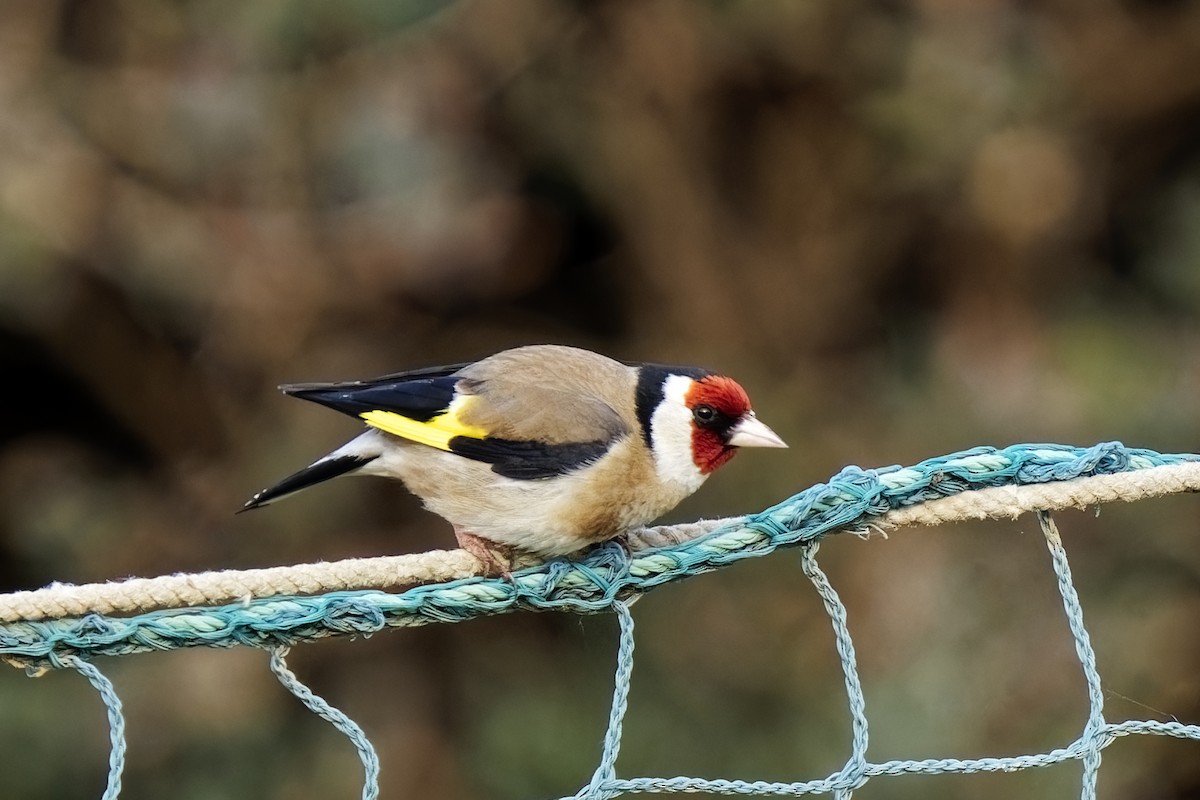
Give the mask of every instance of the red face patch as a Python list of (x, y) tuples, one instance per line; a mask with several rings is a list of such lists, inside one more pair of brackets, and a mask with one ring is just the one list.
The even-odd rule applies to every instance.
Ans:
[(697, 408), (708, 407), (716, 413), (712, 424), (706, 424), (698, 418), (693, 421), (692, 432), (692, 445), (693, 461), (702, 474), (708, 474), (725, 464), (738, 450), (727, 443), (729, 428), (737, 423), (751, 408), (750, 400), (744, 389), (735, 381), (723, 376), (708, 376), (694, 382), (685, 396), (685, 405), (695, 413)]

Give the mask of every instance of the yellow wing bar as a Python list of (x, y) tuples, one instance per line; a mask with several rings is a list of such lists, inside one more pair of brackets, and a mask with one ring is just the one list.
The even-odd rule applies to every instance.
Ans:
[(460, 396), (454, 400), (445, 412), (423, 423), (395, 412), (379, 410), (363, 412), (360, 416), (367, 424), (391, 434), (414, 442), (449, 451), (449, 442), (453, 437), (462, 436), (481, 439), (489, 434), (482, 428), (464, 423), (460, 416), (469, 398)]

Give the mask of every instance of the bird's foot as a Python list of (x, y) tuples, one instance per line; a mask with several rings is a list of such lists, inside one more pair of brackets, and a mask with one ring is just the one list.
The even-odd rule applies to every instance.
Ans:
[(511, 571), (515, 554), (515, 549), (509, 546), (501, 545), (455, 527), (455, 536), (460, 547), (480, 561), (484, 568), (484, 574), (488, 576), (500, 576), (512, 581)]

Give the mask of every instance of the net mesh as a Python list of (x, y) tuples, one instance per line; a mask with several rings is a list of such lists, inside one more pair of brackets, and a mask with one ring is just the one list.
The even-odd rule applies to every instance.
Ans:
[[(0, 597), (0, 657), (34, 675), (61, 668), (76, 669), (92, 684), (107, 707), (111, 745), (106, 800), (118, 798), (126, 752), (121, 702), (112, 684), (92, 663), (93, 658), (196, 646), (251, 646), (269, 651), (271, 672), (312, 712), (337, 727), (355, 746), (364, 767), (363, 798), (378, 798), (380, 762), (366, 734), (350, 718), (304, 686), (284, 661), (290, 646), (323, 638), (524, 610), (614, 613), (621, 624), (614, 693), (600, 761), (591, 779), (574, 797), (598, 800), (628, 793), (706, 793), (774, 796), (827, 795), (843, 799), (879, 776), (1017, 771), (1077, 760), (1082, 765), (1081, 798), (1095, 798), (1102, 751), (1121, 736), (1154, 735), (1200, 740), (1200, 726), (1152, 720), (1109, 721), (1105, 718), (1101, 679), (1064, 548), (1050, 511), (1200, 490), (1200, 455), (1162, 454), (1106, 442), (1086, 449), (1056, 445), (1016, 445), (1005, 449), (981, 448), (931, 459), (914, 466), (867, 470), (851, 467), (765, 511), (740, 518), (638, 532), (627, 547), (609, 543), (579, 561), (555, 561), (514, 573), (511, 580), (472, 576), (400, 591), (331, 591), (311, 596), (273, 595), (215, 607), (170, 608), (185, 603), (188, 592), (162, 589), (182, 583), (209, 597), (216, 591), (203, 576), (176, 576), (150, 587), (140, 599), (127, 583), (83, 587), (57, 586)], [(972, 759), (868, 760), (868, 715), (845, 608), (817, 561), (820, 538), (837, 531), (866, 532), (913, 524), (935, 524), (965, 519), (1008, 518), (1035, 512), (1046, 542), (1087, 692), (1089, 713), (1077, 739), (1045, 753)], [(841, 769), (825, 777), (791, 783), (682, 777), (619, 777), (616, 770), (634, 657), (633, 599), (657, 586), (791, 546), (799, 546), (801, 568), (815, 588), (831, 621), (845, 684), (852, 731), (849, 756)], [(131, 605), (152, 610), (126, 618), (97, 612)], [(379, 583), (403, 583), (412, 574), (397, 574), (391, 560)], [(345, 586), (345, 576), (335, 576), (334, 585)]]

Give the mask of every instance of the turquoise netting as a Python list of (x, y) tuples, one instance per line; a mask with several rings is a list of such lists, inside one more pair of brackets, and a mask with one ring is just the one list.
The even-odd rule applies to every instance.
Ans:
[[(604, 545), (579, 562), (557, 561), (515, 573), (512, 580), (475, 577), (393, 593), (379, 591), (335, 592), (314, 596), (272, 597), (216, 607), (159, 610), (129, 617), (97, 616), (0, 623), (0, 656), (36, 675), (53, 668), (77, 669), (96, 688), (107, 707), (111, 744), (106, 800), (118, 797), (126, 754), (122, 706), (111, 682), (93, 665), (94, 658), (198, 646), (250, 646), (269, 651), (271, 671), (311, 710), (341, 730), (358, 750), (365, 770), (362, 798), (378, 798), (379, 760), (367, 736), (352, 720), (305, 687), (287, 667), (283, 658), (293, 645), (337, 635), (369, 635), (386, 628), (448, 622), (521, 610), (616, 614), (620, 624), (616, 685), (600, 762), (592, 778), (574, 797), (598, 800), (634, 792), (681, 792), (789, 796), (827, 794), (843, 799), (875, 777), (896, 775), (1017, 771), (1076, 759), (1082, 766), (1082, 798), (1095, 798), (1102, 750), (1122, 735), (1151, 734), (1200, 740), (1200, 726), (1147, 720), (1108, 721), (1104, 716), (1101, 680), (1064, 549), (1048, 509), (1115, 499), (1139, 499), (1137, 492), (1090, 500), (1086, 480), (1112, 476), (1149, 476), (1164, 468), (1200, 463), (1200, 455), (1166, 455), (1107, 442), (1087, 449), (1047, 444), (1016, 445), (1005, 449), (980, 448), (931, 459), (911, 467), (868, 470), (853, 467), (764, 511), (735, 520), (699, 538), (671, 546), (631, 553), (616, 544)], [(1047, 544), (1087, 689), (1090, 714), (1076, 740), (1049, 752), (995, 758), (871, 761), (868, 757), (868, 719), (845, 608), (816, 560), (820, 538), (834, 531), (864, 531), (904, 509), (934, 508), (937, 501), (984, 489), (1078, 486), (1082, 492), (1069, 501), (1034, 506)], [(819, 593), (831, 620), (844, 675), (852, 726), (851, 752), (844, 766), (831, 776), (790, 783), (672, 777), (619, 778), (616, 765), (633, 664), (634, 628), (629, 602), (657, 586), (791, 546), (800, 546), (801, 568)], [(1195, 471), (1191, 481), (1156, 489), (1156, 495), (1197, 489)], [(981, 509), (966, 516), (995, 516), (996, 512)]]

